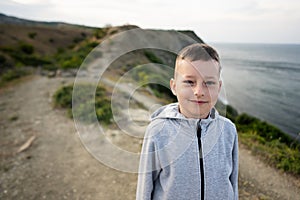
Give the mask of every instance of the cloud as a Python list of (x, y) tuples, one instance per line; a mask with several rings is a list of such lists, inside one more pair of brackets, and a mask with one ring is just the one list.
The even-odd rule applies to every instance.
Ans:
[(28, 5), (37, 5), (37, 4), (41, 5), (41, 4), (45, 5), (49, 3), (49, 1), (45, 0), (11, 0), (11, 1), (19, 4)]
[[(143, 28), (175, 29), (189, 29), (197, 31), (198, 34), (203, 35), (210, 40), (225, 41), (230, 37), (233, 40), (257, 40), (261, 41), (267, 39), (267, 35), (278, 36), (275, 38), (283, 37), (284, 33), (288, 36), (293, 37), (289, 40), (299, 41), (300, 39), (294, 33), (299, 33), (299, 29), (297, 24), (300, 20), (300, 1), (296, 0), (229, 0), (225, 1), (213, 0), (206, 1), (192, 0), (180, 1), (182, 0), (130, 0), (126, 1), (122, 0), (62, 0), (0, 0), (0, 7), (1, 12), (19, 17), (36, 20), (57, 21), (61, 21), (92, 26), (105, 26), (106, 24), (121, 25), (128, 23), (137, 25)], [(254, 34), (247, 34), (251, 30)]]

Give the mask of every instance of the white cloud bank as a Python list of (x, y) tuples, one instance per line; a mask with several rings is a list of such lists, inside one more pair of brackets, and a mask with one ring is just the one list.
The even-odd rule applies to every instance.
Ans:
[(223, 1), (211, 0), (207, 1), (197, 0), (188, 0), (184, 1), (180, 0), (130, 0), (126, 1), (122, 0), (87, 0), (83, 1), (67, 0), (2, 0), (0, 3), (0, 12), (7, 14), (34, 20), (59, 21), (102, 27), (108, 24), (115, 25), (122, 25), (128, 23), (145, 28), (170, 29), (188, 29), (193, 30), (206, 41), (229, 42), (255, 42), (278, 43), (300, 43), (300, 30), (299, 26), (300, 18), (300, 1), (296, 0), (229, 0)]

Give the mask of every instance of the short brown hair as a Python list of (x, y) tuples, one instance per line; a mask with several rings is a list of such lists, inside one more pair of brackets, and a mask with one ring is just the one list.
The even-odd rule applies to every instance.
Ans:
[(190, 62), (198, 60), (208, 61), (210, 60), (214, 60), (218, 62), (219, 64), (219, 73), (221, 72), (221, 68), (219, 56), (216, 50), (212, 47), (206, 44), (202, 43), (195, 43), (197, 44), (192, 44), (182, 49), (177, 56), (176, 60), (176, 64), (175, 69), (177, 66), (179, 61), (182, 60), (186, 60)]

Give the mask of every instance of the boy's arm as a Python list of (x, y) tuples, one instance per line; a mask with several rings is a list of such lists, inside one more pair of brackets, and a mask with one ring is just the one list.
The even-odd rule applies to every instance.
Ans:
[(233, 161), (233, 168), (232, 173), (230, 177), (230, 180), (233, 187), (234, 193), (234, 199), (237, 200), (238, 200), (238, 165), (239, 167), (238, 160), (238, 136), (239, 135), (235, 134), (235, 139), (233, 149), (232, 155)]
[(160, 168), (156, 152), (154, 152), (158, 150), (155, 147), (155, 143), (151, 137), (147, 138), (145, 137), (143, 144), (140, 160), (139, 169), (137, 188), (136, 196), (136, 200), (148, 200), (152, 199), (154, 184), (155, 180), (158, 178), (159, 172), (159, 168)]

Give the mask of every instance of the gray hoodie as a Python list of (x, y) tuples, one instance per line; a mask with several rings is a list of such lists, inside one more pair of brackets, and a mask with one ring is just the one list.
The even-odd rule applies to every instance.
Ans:
[[(198, 200), (202, 199), (209, 200), (234, 200), (238, 199), (238, 139), (235, 125), (229, 120), (219, 115), (213, 107), (207, 119), (189, 119), (183, 116), (178, 110), (178, 103), (174, 103), (160, 108), (153, 114), (145, 135), (140, 161), (136, 200), (146, 200), (150, 199), (157, 200)], [(197, 136), (197, 129), (200, 134)]]

